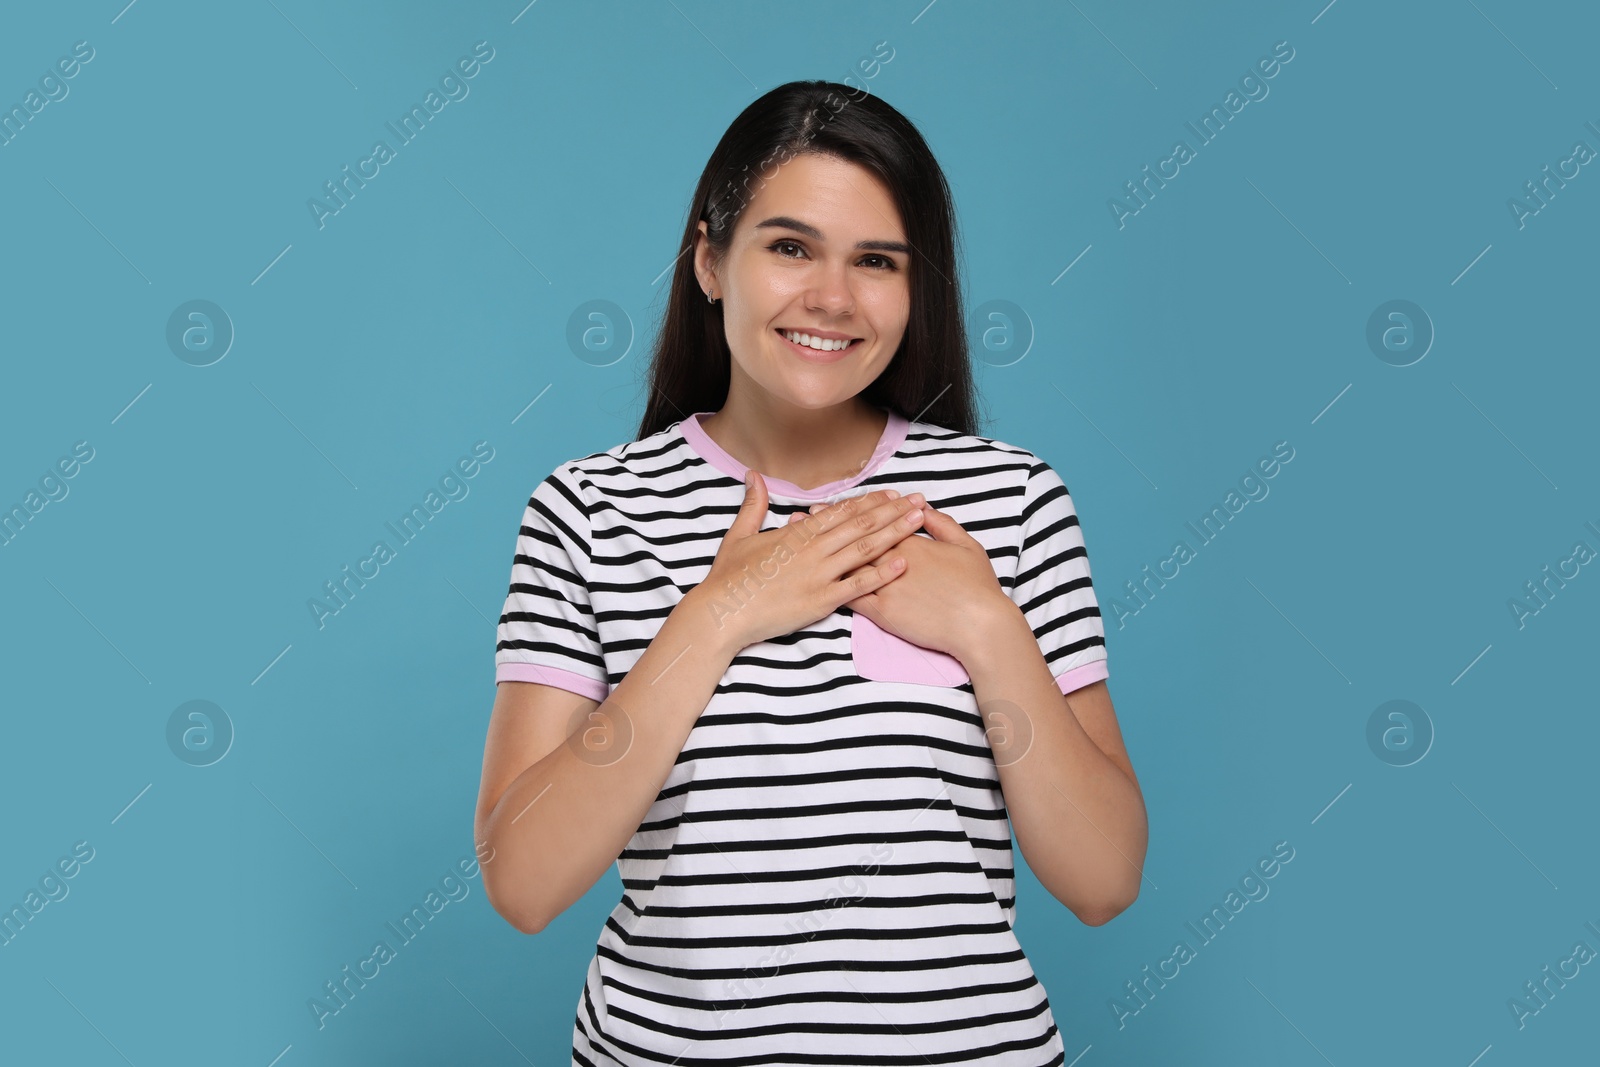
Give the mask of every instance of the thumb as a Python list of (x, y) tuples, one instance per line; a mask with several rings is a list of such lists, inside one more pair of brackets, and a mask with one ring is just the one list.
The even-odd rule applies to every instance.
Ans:
[(764, 479), (759, 472), (752, 468), (747, 470), (745, 476), (746, 490), (744, 500), (738, 513), (729, 530), (730, 534), (741, 538), (753, 535), (759, 531), (768, 511), (769, 502), (767, 489)]
[(952, 518), (928, 505), (922, 508), (923, 516), (921, 527), (935, 540), (948, 543), (965, 543), (971, 536)]

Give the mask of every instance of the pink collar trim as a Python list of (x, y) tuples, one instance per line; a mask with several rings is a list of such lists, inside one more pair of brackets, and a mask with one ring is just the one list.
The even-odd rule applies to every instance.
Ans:
[[(821, 500), (856, 486), (876, 472), (888, 458), (898, 452), (908, 433), (911, 422), (892, 410), (886, 410), (887, 423), (870, 459), (861, 471), (854, 476), (806, 489), (786, 480), (763, 475), (770, 495), (813, 501)], [(715, 413), (706, 411), (692, 414), (680, 422), (680, 432), (692, 450), (716, 469), (743, 483), (748, 468), (719, 446), (700, 425), (699, 417)]]

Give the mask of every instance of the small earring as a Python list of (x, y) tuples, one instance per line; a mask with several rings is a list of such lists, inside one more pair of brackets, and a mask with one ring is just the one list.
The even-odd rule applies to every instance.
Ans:
[(707, 295), (708, 303), (715, 304), (716, 300), (709, 291), (705, 294)]

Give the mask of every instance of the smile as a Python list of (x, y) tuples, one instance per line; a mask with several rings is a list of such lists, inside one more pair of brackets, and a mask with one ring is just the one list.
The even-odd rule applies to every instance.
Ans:
[(827, 350), (808, 346), (792, 340), (781, 330), (773, 331), (798, 355), (809, 362), (820, 363), (830, 363), (835, 362), (849, 355), (862, 343), (861, 339), (853, 339), (842, 348)]

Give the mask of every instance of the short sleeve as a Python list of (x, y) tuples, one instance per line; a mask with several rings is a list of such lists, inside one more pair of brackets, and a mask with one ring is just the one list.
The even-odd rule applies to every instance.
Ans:
[(1018, 567), (1010, 595), (1023, 613), (1063, 694), (1108, 677), (1103, 621), (1093, 588), (1085, 543), (1072, 499), (1059, 474), (1044, 461), (1032, 456), (1023, 499)]
[(562, 688), (595, 700), (604, 700), (610, 691), (598, 628), (584, 575), (588, 572), (590, 528), (587, 507), (574, 475), (563, 464), (537, 486), (527, 504), (516, 543), (507, 596), (497, 628), (495, 681), (535, 682)]

